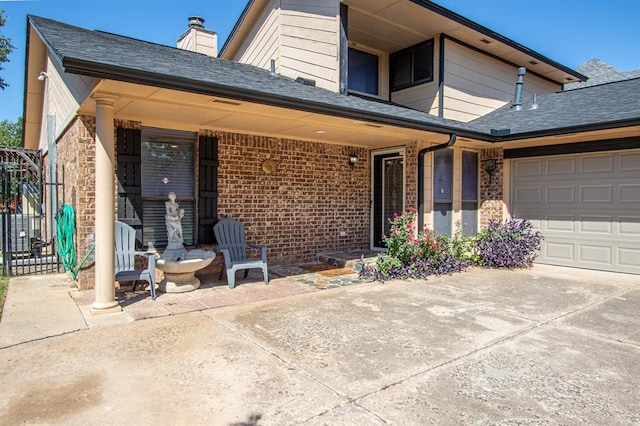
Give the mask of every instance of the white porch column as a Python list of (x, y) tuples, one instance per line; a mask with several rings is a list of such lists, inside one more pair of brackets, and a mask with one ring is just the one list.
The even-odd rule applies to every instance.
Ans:
[(96, 240), (95, 253), (95, 300), (91, 307), (94, 314), (118, 311), (122, 310), (115, 298), (115, 270), (114, 257), (115, 237), (114, 230), (115, 212), (114, 173), (115, 169), (114, 160), (114, 119), (113, 106), (118, 97), (111, 95), (98, 93), (93, 95), (96, 105), (96, 137), (95, 172), (95, 236)]

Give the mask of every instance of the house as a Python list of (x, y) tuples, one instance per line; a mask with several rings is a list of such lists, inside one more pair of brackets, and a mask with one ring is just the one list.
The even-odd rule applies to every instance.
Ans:
[(172, 190), (185, 210), (184, 239), (189, 246), (212, 243), (212, 225), (219, 216), (233, 216), (246, 224), (250, 241), (268, 246), (270, 263), (309, 261), (324, 250), (383, 249), (381, 236), (392, 213), (416, 207), (420, 224), (451, 234), (459, 221), (465, 234), (474, 234), (489, 222), (513, 216), (530, 218), (546, 237), (539, 262), (640, 274), (640, 78), (565, 91), (565, 83), (586, 81), (586, 76), (430, 1), (362, 0), (299, 2), (284, 0), (251, 0), (217, 56), (217, 37), (200, 18), (192, 18), (176, 49), (29, 15), (25, 94), (25, 147), (43, 150), (65, 182), (65, 199), (76, 209), (79, 242), (96, 230), (98, 264), (81, 274), (82, 287), (96, 286), (96, 311), (113, 308), (112, 224), (116, 218), (136, 227), (140, 246), (161, 248), (165, 242), (163, 201)]

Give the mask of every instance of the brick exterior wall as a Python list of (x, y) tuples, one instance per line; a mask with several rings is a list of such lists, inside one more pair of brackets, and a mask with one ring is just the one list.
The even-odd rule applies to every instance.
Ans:
[(408, 210), (412, 208), (417, 208), (417, 180), (418, 176), (417, 175), (418, 147), (416, 142), (405, 145), (405, 156), (404, 160), (406, 185), (405, 192), (405, 209)]
[[(503, 187), (504, 167), (503, 148), (492, 148), (486, 149), (480, 151), (480, 224), (479, 229), (487, 228), (490, 220), (503, 220), (503, 208), (504, 204), (503, 199)], [(489, 159), (496, 159), (496, 170), (492, 173), (491, 180), (488, 173), (484, 169), (484, 161)]]
[[(76, 233), (75, 238), (78, 263), (80, 263), (91, 247), (87, 237), (94, 232), (95, 199), (95, 118), (91, 116), (78, 116), (67, 128), (57, 142), (58, 174), (64, 178), (64, 202), (74, 208), (76, 216)], [(92, 261), (87, 260), (80, 271), (78, 277), (78, 286), (82, 289), (92, 288), (95, 280), (95, 274)]]
[[(239, 134), (219, 133), (219, 193), (218, 216), (232, 216), (245, 224), (248, 242), (268, 246), (268, 260), (273, 263), (303, 262), (313, 260), (321, 251), (367, 248), (369, 244), (370, 206), (370, 166), (369, 149)], [(262, 169), (262, 161), (273, 158), (278, 164), (278, 170), (273, 174), (266, 174)], [(348, 158), (353, 155), (358, 156), (359, 161), (353, 168), (348, 165)]]

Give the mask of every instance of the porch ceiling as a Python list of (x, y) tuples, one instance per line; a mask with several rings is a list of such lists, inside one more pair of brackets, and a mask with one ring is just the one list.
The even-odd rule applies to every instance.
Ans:
[(343, 0), (349, 6), (348, 25), (348, 39), (353, 44), (374, 47), (387, 53), (391, 53), (431, 38), (437, 37), (442, 33), (497, 56), (559, 83), (580, 80), (575, 75), (559, 68), (566, 68), (524, 47), (514, 48), (515, 42), (508, 43), (508, 39), (487, 29), (484, 33), (480, 31), (481, 26), (475, 24), (473, 28), (460, 22), (463, 18), (456, 20), (454, 14), (447, 16), (410, 1), (402, 0)]
[[(115, 118), (142, 122), (146, 126), (171, 128), (182, 130), (197, 131), (203, 129), (232, 132), (363, 147), (373, 149), (400, 145), (415, 141), (439, 143), (447, 140), (447, 135), (356, 120), (235, 100), (111, 80), (104, 80), (96, 87), (95, 92), (107, 93), (117, 95), (118, 99), (114, 106), (114, 114)], [(79, 114), (95, 115), (95, 103), (89, 98), (80, 107)]]

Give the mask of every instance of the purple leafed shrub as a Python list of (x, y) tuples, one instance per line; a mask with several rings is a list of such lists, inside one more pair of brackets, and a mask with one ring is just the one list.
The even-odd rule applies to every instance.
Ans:
[(543, 236), (539, 231), (533, 230), (533, 225), (527, 220), (510, 219), (504, 222), (491, 221), (488, 227), (479, 234), (476, 239), (476, 251), (479, 256), (478, 265), (496, 268), (520, 268), (531, 267), (538, 254)]

